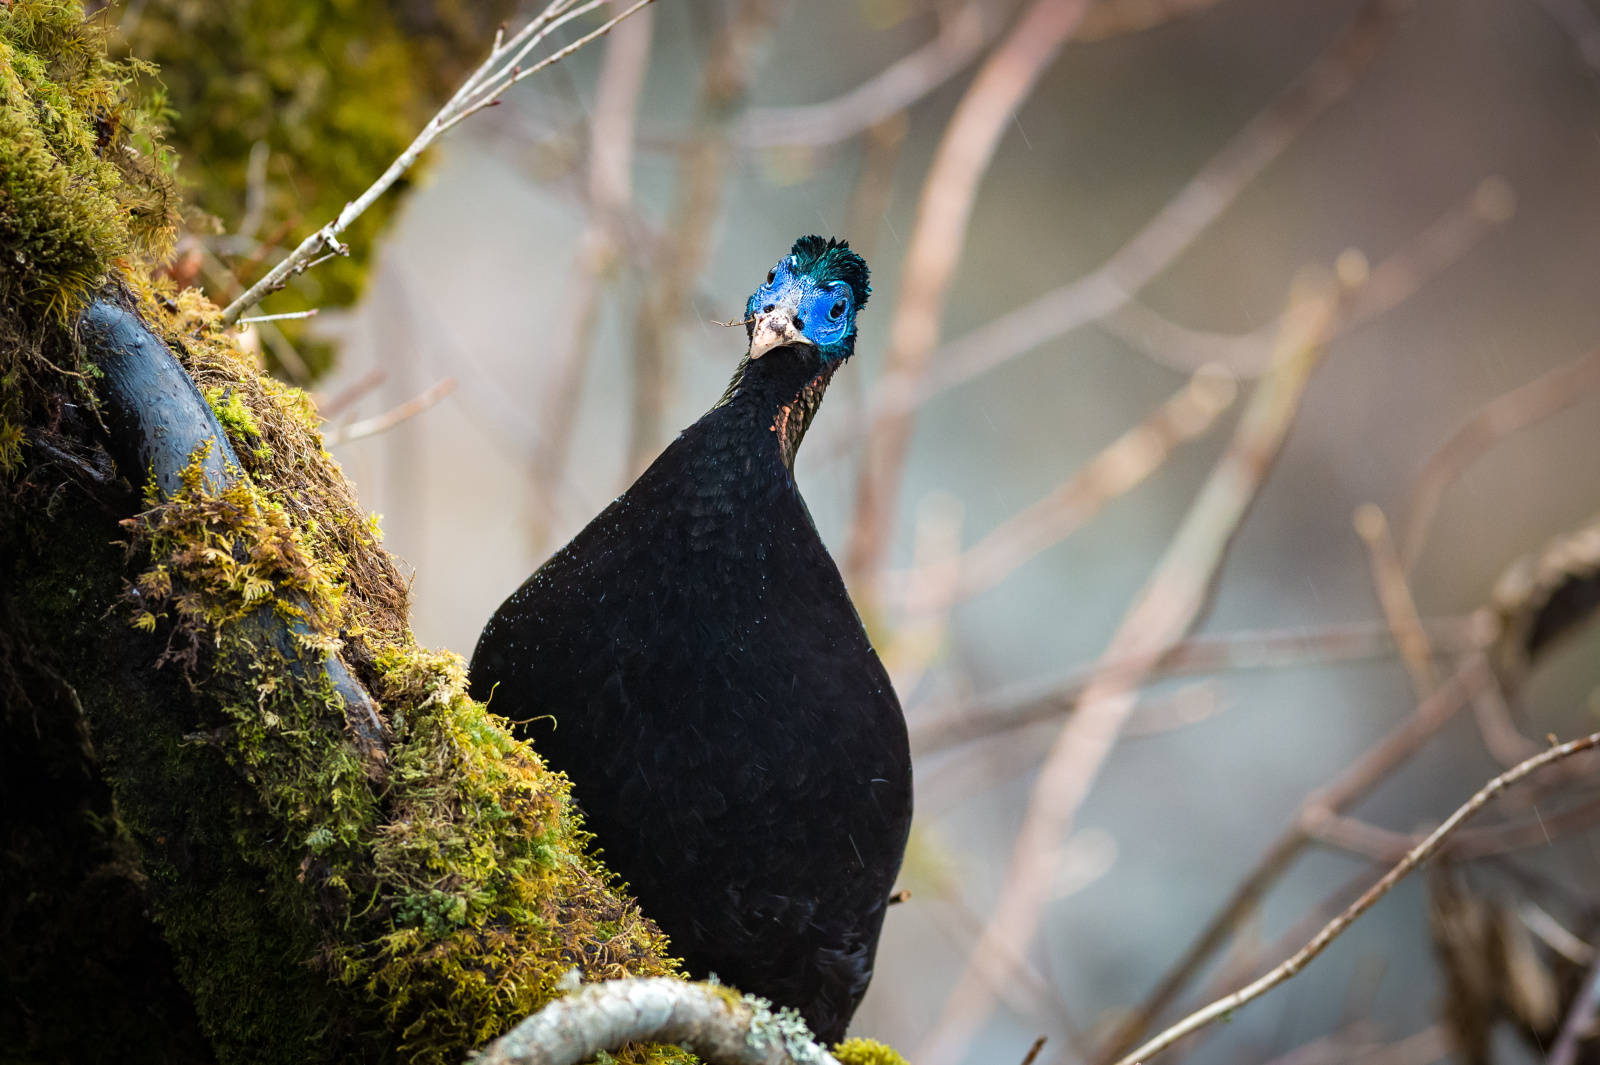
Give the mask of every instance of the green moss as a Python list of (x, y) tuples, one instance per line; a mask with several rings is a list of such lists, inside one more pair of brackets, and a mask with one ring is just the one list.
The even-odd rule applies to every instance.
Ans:
[(852, 1038), (837, 1044), (833, 1049), (833, 1054), (842, 1065), (908, 1065), (907, 1060), (898, 1052), (888, 1045), (875, 1040), (863, 1038)]
[(78, 307), (116, 258), (137, 250), (164, 250), (170, 241), (174, 222), (168, 160), (154, 135), (160, 102), (129, 95), (130, 81), (147, 66), (133, 61), (117, 62), (106, 59), (101, 31), (73, 0), (15, 0), (0, 21), (0, 249), (0, 299), (65, 315)]
[(251, 412), (231, 389), (214, 387), (205, 390), (204, 395), (211, 409), (236, 449), (242, 452), (247, 451), (256, 459), (263, 462), (270, 460), (271, 452), (261, 441), (263, 435)]
[(78, 371), (68, 345), (54, 345), (66, 363), (54, 364), (45, 356), (46, 332), (57, 331), (103, 280), (118, 258), (138, 254), (164, 254), (172, 239), (175, 221), (170, 158), (157, 139), (160, 99), (132, 91), (132, 82), (147, 66), (134, 61), (114, 62), (106, 58), (102, 33), (74, 0), (14, 0), (0, 15), (0, 475), (13, 475), (21, 466), (28, 422), (38, 419), (29, 406), (56, 385), (60, 370)]

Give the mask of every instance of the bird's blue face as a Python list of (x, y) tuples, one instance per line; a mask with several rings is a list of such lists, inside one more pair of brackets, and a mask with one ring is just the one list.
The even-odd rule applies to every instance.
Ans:
[(853, 353), (857, 313), (869, 292), (866, 263), (843, 242), (803, 236), (789, 253), (770, 270), (763, 285), (747, 301), (746, 317), (751, 340), (750, 357), (754, 360), (781, 346), (811, 346), (826, 361), (842, 360)]

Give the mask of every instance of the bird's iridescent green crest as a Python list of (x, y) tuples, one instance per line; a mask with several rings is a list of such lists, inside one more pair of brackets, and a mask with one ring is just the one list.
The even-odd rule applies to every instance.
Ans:
[(867, 263), (843, 241), (809, 234), (796, 240), (789, 253), (770, 270), (764, 283), (747, 301), (746, 320), (751, 342), (750, 357), (757, 358), (778, 346), (811, 345), (826, 361), (840, 361), (852, 355), (856, 336), (856, 315), (871, 293)]

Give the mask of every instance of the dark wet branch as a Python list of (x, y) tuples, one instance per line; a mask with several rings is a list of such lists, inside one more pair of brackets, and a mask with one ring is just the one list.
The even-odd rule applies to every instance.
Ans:
[[(100, 383), (109, 433), (109, 448), (121, 473), (135, 486), (150, 481), (166, 497), (183, 488), (183, 471), (195, 460), (201, 461), (206, 490), (218, 493), (241, 477), (239, 460), (206, 400), (164, 342), (135, 313), (104, 299), (89, 304), (79, 319), (78, 337), (103, 375)], [(376, 703), (335, 654), (327, 654), (319, 662), (309, 657), (296, 638), (312, 636), (311, 627), (303, 620), (287, 621), (266, 605), (241, 622), (308, 676), (320, 669), (344, 702), (346, 722), (365, 753), (381, 757), (386, 745)]]

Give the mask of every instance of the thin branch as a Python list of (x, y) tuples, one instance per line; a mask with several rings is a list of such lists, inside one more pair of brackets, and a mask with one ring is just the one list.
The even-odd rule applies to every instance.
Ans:
[(453, 392), (457, 386), (455, 378), (445, 378), (418, 395), (381, 414), (345, 425), (331, 428), (324, 433), (324, 441), (326, 446), (337, 446), (383, 433), (423, 412)]
[[(474, 113), (499, 103), (501, 95), (517, 83), (568, 57), (577, 51), (610, 32), (617, 24), (646, 7), (655, 0), (638, 0), (634, 4), (593, 30), (527, 68), (513, 66), (509, 73), (498, 83), (473, 91), (470, 105), (446, 122), (441, 132), (449, 129)], [(611, 0), (593, 0), (552, 23), (548, 29), (539, 35), (539, 39), (571, 19), (604, 5)]]
[[(1427, 283), (1465, 255), (1495, 227), (1509, 220), (1515, 209), (1515, 196), (1507, 183), (1499, 177), (1482, 179), (1472, 192), (1370, 270), (1357, 252), (1346, 252), (1341, 258), (1355, 273), (1366, 275), (1358, 295), (1352, 300), (1337, 324), (1336, 338), (1371, 321), (1405, 302)], [(1208, 362), (1222, 364), (1240, 378), (1254, 378), (1265, 370), (1270, 360), (1272, 339), (1279, 327), (1274, 321), (1246, 333), (1223, 333), (1193, 329), (1165, 318), (1136, 299), (1131, 298), (1099, 319), (1097, 324), (1160, 364), (1188, 373)]]
[(1124, 617), (1102, 658), (1105, 663), (1135, 662), (1134, 674), (1097, 675), (1086, 687), (1039, 772), (993, 914), (954, 989), (948, 994), (938, 1023), (917, 1059), (927, 1065), (945, 1065), (959, 1057), (992, 1009), (993, 998), (979, 974), (997, 958), (1023, 953), (1033, 937), (1045, 905), (1061, 842), (1070, 834), (1076, 815), (1137, 701), (1138, 680), (1181, 640), (1201, 614), (1229, 544), (1272, 467), (1320, 357), (1337, 303), (1330, 285), (1296, 294), (1273, 369), (1257, 386), (1224, 453), (1197, 496), (1156, 569)]
[(335, 421), (347, 410), (360, 400), (382, 385), (387, 375), (383, 367), (375, 367), (359, 377), (325, 402), (318, 401), (319, 412), (326, 421)]
[(1102, 0), (1089, 11), (1076, 38), (1085, 42), (1103, 40), (1111, 37), (1146, 31), (1170, 21), (1214, 6), (1219, 0)]
[(1412, 593), (1394, 546), (1387, 519), (1380, 508), (1370, 503), (1357, 508), (1354, 520), (1356, 530), (1366, 546), (1375, 589), (1403, 661), (1410, 676), (1414, 694), (1418, 700), (1425, 699), (1437, 686), (1439, 680), (1427, 634), (1421, 623)]
[(1474, 720), (1488, 753), (1505, 767), (1510, 767), (1531, 756), (1539, 750), (1539, 746), (1520, 731), (1513, 718), (1501, 677), (1497, 675), (1475, 695), (1473, 702)]
[(630, 480), (648, 465), (663, 443), (665, 413), (672, 397), (676, 367), (674, 336), (687, 302), (684, 279), (701, 277), (712, 246), (713, 231), (728, 171), (734, 157), (731, 135), (737, 110), (746, 98), (761, 54), (777, 22), (776, 0), (741, 0), (708, 46), (708, 57), (701, 79), (697, 136), (684, 150), (679, 168), (669, 231), (660, 239), (661, 258), (649, 275), (635, 315), (632, 351), (633, 402), (628, 424), (626, 479)]
[[(883, 388), (892, 393), (913, 389), (923, 375), (937, 340), (947, 295), (964, 242), (978, 186), (1011, 119), (1082, 17), (1088, 0), (1033, 0), (969, 85), (944, 132), (924, 182), (915, 225), (901, 271), (900, 296), (890, 327)], [(845, 569), (862, 584), (868, 584), (879, 568), (885, 550), (910, 431), (910, 413), (890, 411), (873, 422), (865, 442)]]
[[(449, 101), (431, 118), (411, 143), (366, 190), (342, 209), (338, 216), (304, 239), (297, 248), (225, 308), (220, 318), (225, 326), (231, 326), (251, 307), (286, 284), (289, 278), (330, 257), (347, 251), (338, 237), (377, 200), (419, 159), (432, 142), (462, 119), (496, 101), (500, 93), (522, 79), (571, 55), (653, 0), (640, 0), (596, 29), (524, 70), (518, 69), (500, 81), (509, 53), (520, 48), (519, 57), (539, 42), (566, 19), (557, 17), (569, 4), (569, 0), (556, 0), (509, 41), (498, 40), (483, 63), (470, 74)], [(574, 15), (598, 5), (591, 2)]]
[(711, 1065), (839, 1065), (835, 1057), (812, 1040), (803, 1023), (787, 1011), (775, 1015), (763, 1000), (738, 997), (724, 989), (667, 977), (618, 980), (589, 985), (548, 1004), (473, 1057), (474, 1065), (578, 1065), (630, 1043), (668, 1043), (681, 1045)]
[(1415, 483), (1404, 529), (1402, 559), (1408, 569), (1414, 566), (1421, 553), (1430, 526), (1446, 488), (1463, 474), (1464, 470), (1501, 440), (1592, 396), (1600, 387), (1600, 348), (1554, 369), (1486, 403), (1454, 432), (1426, 462)]
[[(929, 817), (969, 804), (973, 796), (1003, 783), (1012, 783), (1033, 774), (1045, 753), (1033, 744), (1019, 741), (1002, 749), (973, 756), (949, 759), (917, 772), (917, 809), (920, 816)], [(1199, 680), (1143, 699), (1120, 735), (1123, 741), (1131, 743), (1202, 724), (1227, 708), (1218, 685)], [(914, 746), (914, 754), (923, 754)]]
[[(1586, 830), (1600, 821), (1600, 797), (1592, 797), (1567, 809), (1552, 813), (1539, 812), (1505, 823), (1461, 832), (1446, 845), (1445, 851), (1453, 860), (1473, 861), (1551, 844), (1569, 832)], [(1318, 819), (1313, 835), (1317, 843), (1380, 862), (1397, 862), (1424, 837), (1386, 829), (1347, 815), (1329, 814)]]
[[(562, 339), (548, 373), (539, 422), (544, 429), (531, 457), (531, 472), (537, 497), (550, 497), (564, 470), (598, 323), (601, 297), (617, 268), (627, 239), (625, 229), (631, 199), (633, 152), (638, 104), (649, 62), (653, 30), (652, 12), (645, 11), (611, 36), (601, 65), (589, 133), (588, 222), (580, 242), (565, 322), (558, 334)], [(541, 508), (530, 537), (536, 550), (544, 550), (551, 515)]]
[(1202, 932), (1142, 1003), (1128, 1015), (1107, 1040), (1096, 1060), (1112, 1061), (1134, 1043), (1241, 924), (1255, 911), (1268, 890), (1293, 864), (1313, 838), (1316, 828), (1328, 814), (1337, 814), (1368, 794), (1449, 722), (1491, 675), (1485, 656), (1480, 652), (1468, 655), (1457, 671), (1395, 728), (1359, 757), (1328, 785), (1304, 799), (1287, 829), (1269, 848)]
[(1347, 28), (1282, 95), (1252, 120), (1196, 173), (1127, 243), (1091, 273), (1055, 289), (943, 346), (933, 360), (941, 368), (924, 381), (890, 380), (880, 394), (878, 419), (903, 417), (930, 397), (977, 377), (1050, 340), (1112, 312), (1168, 267), (1308, 126), (1348, 93), (1409, 0), (1369, 0)]
[[(933, 581), (921, 569), (885, 574), (878, 597), (912, 614), (937, 613), (994, 587), (1027, 561), (1073, 534), (1114, 500), (1132, 490), (1159, 469), (1178, 446), (1200, 438), (1232, 403), (1238, 391), (1232, 375), (1216, 367), (1203, 367), (1184, 388), (1091, 459), (1052, 493), (1006, 520), (954, 560), (955, 581)], [(940, 562), (948, 570), (950, 559)]]
[(319, 308), (312, 308), (306, 310), (240, 318), (237, 324), (243, 325), (247, 324), (282, 320), (307, 319), (319, 315)]
[[(1276, 669), (1326, 665), (1386, 657), (1397, 654), (1391, 631), (1385, 622), (1359, 622), (1304, 629), (1254, 630), (1191, 637), (1179, 643), (1142, 678), (1149, 683), (1177, 676), (1236, 670)], [(913, 750), (923, 755), (1052, 720), (1064, 714), (1074, 705), (1097, 668), (1094, 664), (1076, 667), (1063, 679), (1015, 685), (932, 717), (926, 714), (915, 717), (910, 728)], [(1486, 648), (1496, 635), (1491, 619), (1482, 614), (1434, 619), (1422, 623), (1435, 653), (1453, 657)], [(1133, 672), (1138, 664), (1130, 660), (1104, 666), (1106, 672)]]
[(1539, 4), (1561, 27), (1572, 39), (1585, 63), (1596, 70), (1600, 70), (1600, 17), (1582, 0), (1539, 0)]
[[(913, 540), (913, 559), (918, 581), (917, 594), (930, 602), (948, 604), (954, 601), (953, 590), (960, 573), (960, 542), (964, 511), (959, 500), (944, 492), (934, 492), (918, 503)], [(948, 637), (950, 609), (936, 606), (896, 625), (882, 653), (883, 662), (899, 692), (914, 692), (930, 664), (943, 648)]]
[(1446, 1058), (1455, 1050), (1451, 1038), (1441, 1025), (1434, 1024), (1398, 1041), (1355, 1059), (1352, 1065), (1431, 1065)]
[(859, 135), (896, 114), (905, 111), (969, 66), (992, 38), (1001, 21), (991, 12), (986, 18), (984, 2), (970, 2), (943, 22), (935, 38), (855, 87), (827, 101), (803, 106), (751, 109), (739, 120), (737, 141), (744, 150), (829, 147)]
[(1600, 731), (1549, 749), (1492, 779), (1413, 849), (1348, 908), (1330, 922), (1302, 948), (1278, 966), (1245, 987), (1193, 1013), (1121, 1059), (1116, 1065), (1140, 1065), (1188, 1034), (1209, 1025), (1296, 975), (1396, 884), (1428, 859), (1463, 822), (1477, 813), (1500, 792), (1546, 766), (1600, 744)]

